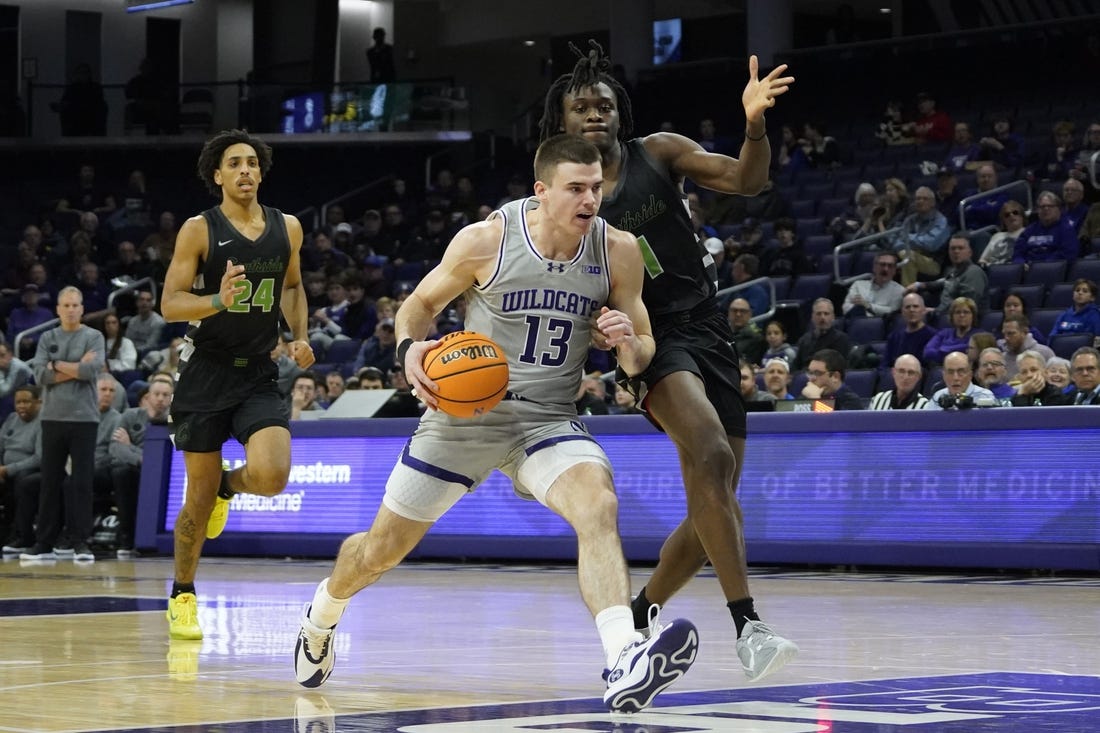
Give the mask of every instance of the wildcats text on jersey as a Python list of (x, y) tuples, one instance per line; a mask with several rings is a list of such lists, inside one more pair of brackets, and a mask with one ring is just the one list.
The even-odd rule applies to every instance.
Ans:
[(548, 288), (539, 289), (532, 288), (507, 292), (502, 295), (501, 308), (503, 312), (521, 311), (526, 312), (542, 310), (560, 312), (587, 318), (597, 311), (603, 305), (593, 298), (573, 292)]

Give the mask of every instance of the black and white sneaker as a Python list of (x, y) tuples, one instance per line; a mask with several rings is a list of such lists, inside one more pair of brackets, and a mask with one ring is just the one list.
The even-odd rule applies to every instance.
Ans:
[(603, 699), (610, 712), (635, 713), (649, 706), (654, 697), (684, 675), (696, 659), (698, 647), (698, 633), (696, 627), (687, 619), (677, 619), (661, 627), (654, 613), (651, 617), (650, 634), (646, 639), (630, 644), (623, 650), (615, 667), (604, 674), (608, 686)]
[(334, 668), (335, 656), (333, 645), (335, 627), (322, 629), (313, 624), (309, 618), (310, 604), (306, 604), (303, 611), (300, 632), (297, 639), (295, 651), (295, 672), (298, 683), (305, 687), (314, 688), (321, 686), (327, 679)]
[(20, 559), (30, 561), (36, 561), (57, 560), (57, 555), (53, 548), (36, 545), (19, 555)]
[(96, 558), (94, 554), (90, 549), (86, 543), (79, 543), (72, 549), (72, 559), (76, 562), (94, 562)]

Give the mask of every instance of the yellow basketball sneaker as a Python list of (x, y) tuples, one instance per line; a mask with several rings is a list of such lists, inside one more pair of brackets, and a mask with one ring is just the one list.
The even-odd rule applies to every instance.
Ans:
[[(206, 539), (212, 539), (217, 538), (223, 531), (227, 523), (230, 506), (230, 499), (223, 498), (220, 494), (216, 496), (215, 504), (209, 517), (206, 528)], [(222, 464), (222, 476), (221, 487), (226, 487), (226, 474), (229, 470), (229, 462), (223, 459)]]
[(177, 596), (168, 600), (167, 618), (169, 622), (169, 635), (171, 639), (182, 640), (202, 640), (203, 634), (197, 619), (198, 611), (196, 595), (192, 593), (182, 593)]

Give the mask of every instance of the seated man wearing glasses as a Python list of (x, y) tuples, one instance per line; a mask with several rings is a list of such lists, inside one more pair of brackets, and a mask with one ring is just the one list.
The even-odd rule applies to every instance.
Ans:
[(1008, 383), (1006, 356), (998, 347), (989, 347), (981, 351), (978, 360), (978, 371), (977, 380), (978, 384), (991, 392), (999, 400), (1008, 400), (1016, 394), (1016, 389)]
[(805, 399), (834, 399), (834, 410), (863, 410), (863, 401), (851, 388), (844, 384), (844, 380), (847, 364), (845, 357), (839, 352), (833, 349), (822, 349), (813, 354), (806, 372), (809, 379), (801, 394)]
[(945, 387), (933, 393), (924, 409), (931, 410), (961, 410), (976, 407), (994, 406), (997, 402), (992, 392), (973, 383), (972, 378), (973, 374), (969, 359), (965, 353), (953, 351), (944, 358), (943, 375)]
[(1034, 262), (1063, 260), (1068, 262), (1076, 259), (1079, 252), (1079, 245), (1076, 234), (1069, 222), (1062, 217), (1061, 200), (1053, 192), (1045, 191), (1037, 196), (1037, 206), (1038, 220), (1025, 228), (1016, 241), (1012, 261), (1027, 264)]
[(898, 312), (901, 308), (906, 289), (896, 282), (897, 254), (892, 251), (882, 251), (875, 255), (871, 279), (856, 280), (850, 286), (841, 310), (846, 318), (869, 317), (886, 317)]
[(1072, 400), (1066, 404), (1083, 405), (1100, 405), (1100, 351), (1092, 347), (1082, 347), (1073, 353), (1071, 361), (1071, 375), (1077, 391), (1068, 395)]
[(895, 388), (882, 391), (873, 396), (869, 409), (874, 410), (923, 410), (929, 399), (920, 393), (920, 384), (923, 373), (919, 360), (911, 354), (903, 354), (896, 359), (891, 371)]

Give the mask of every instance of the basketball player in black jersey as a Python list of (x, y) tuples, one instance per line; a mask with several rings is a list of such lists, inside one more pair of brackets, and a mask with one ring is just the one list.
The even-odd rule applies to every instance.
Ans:
[[(220, 204), (183, 223), (166, 276), (161, 310), (166, 321), (191, 321), (181, 359), (179, 378), (171, 410), (175, 447), (183, 452), (187, 476), (186, 496), (174, 527), (175, 578), (168, 613), (171, 639), (201, 639), (194, 581), (204, 539), (217, 537), (225, 526), (231, 495), (240, 492), (272, 496), (285, 489), (290, 467), (289, 408), (277, 386), (277, 368), (270, 355), (278, 340), (281, 314), (293, 332), (288, 351), (302, 369), (311, 366), (315, 359), (307, 339), (308, 315), (299, 259), (303, 235), (298, 219), (258, 203), (258, 189), (272, 162), (271, 148), (245, 131), (223, 131), (206, 142), (198, 159), (198, 174), (212, 193), (222, 198)], [(223, 473), (221, 446), (232, 436), (245, 446), (247, 464)]]
[(604, 196), (599, 213), (609, 224), (637, 235), (647, 270), (642, 296), (652, 319), (657, 352), (642, 379), (647, 389), (642, 403), (651, 419), (672, 438), (679, 452), (689, 515), (665, 540), (655, 572), (634, 601), (635, 626), (643, 628), (650, 603), (664, 604), (710, 560), (737, 628), (736, 649), (747, 677), (755, 680), (780, 669), (799, 649), (759, 621), (748, 586), (741, 510), (736, 495), (745, 448), (746, 410), (739, 388), (739, 359), (727, 321), (716, 303), (716, 264), (694, 233), (683, 187), (684, 178), (719, 192), (754, 195), (767, 183), (770, 155), (763, 114), (793, 81), (782, 64), (761, 80), (756, 56), (749, 58), (749, 80), (742, 94), (747, 123), (740, 159), (708, 152), (687, 137), (663, 132), (632, 139), (631, 103), (622, 86), (610, 73), (611, 62), (594, 41), (590, 53), (581, 56), (573, 72), (557, 79), (548, 92), (540, 127), (543, 140), (564, 131), (592, 141), (602, 152)]

